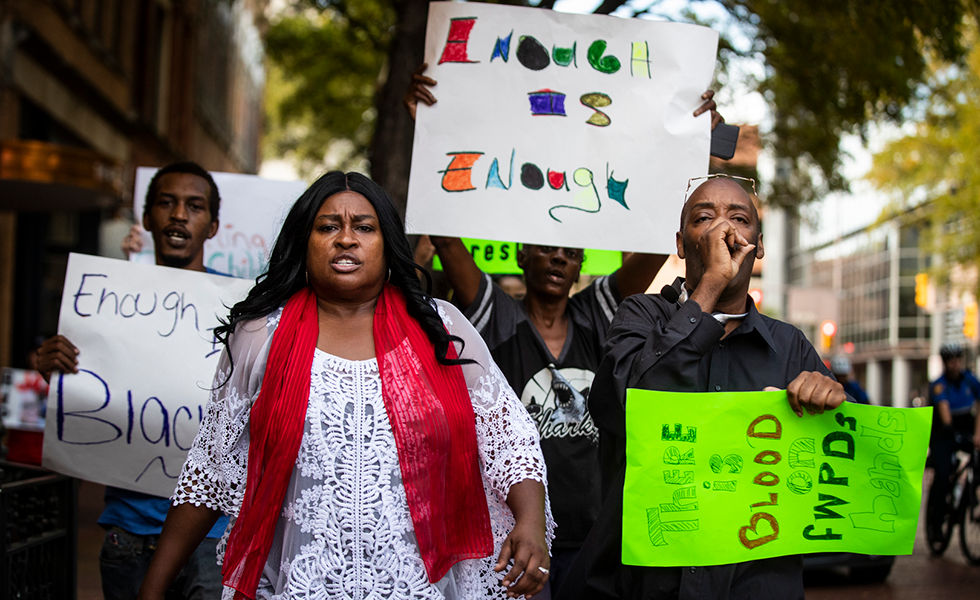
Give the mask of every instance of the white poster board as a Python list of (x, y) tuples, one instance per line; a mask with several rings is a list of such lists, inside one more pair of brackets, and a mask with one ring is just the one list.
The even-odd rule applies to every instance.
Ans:
[(675, 253), (674, 237), (688, 179), (707, 174), (710, 144), (710, 115), (692, 117), (712, 79), (719, 35), (711, 29), (693, 25), (591, 15), (569, 15), (548, 10), (473, 3), (437, 2), (430, 4), (425, 49), (426, 73), (438, 82), (432, 90), (438, 101), (433, 107), (418, 105), (406, 221), (409, 232), (614, 250)]
[[(231, 276), (253, 280), (265, 270), (271, 250), (288, 210), (308, 186), (302, 181), (283, 181), (266, 179), (258, 176), (232, 173), (211, 172), (221, 196), (218, 234), (204, 244), (204, 264), (209, 268)], [(158, 169), (140, 166), (137, 170), (134, 194), (134, 216), (141, 225), (146, 194), (151, 179)], [(153, 240), (149, 233), (143, 232), (143, 251), (130, 257), (132, 261), (148, 264), (155, 264)]]
[(77, 374), (55, 375), (49, 392), (43, 451), (43, 466), (62, 473), (103, 484), (167, 497), (172, 494), (176, 480), (201, 421), (222, 345), (212, 338), (218, 315), (228, 315), (228, 307), (246, 296), (252, 281), (77, 254), (70, 254), (59, 319), (59, 331), (79, 349)]

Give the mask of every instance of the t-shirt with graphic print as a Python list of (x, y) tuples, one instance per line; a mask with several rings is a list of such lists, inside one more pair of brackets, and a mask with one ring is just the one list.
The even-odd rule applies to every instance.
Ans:
[(587, 411), (586, 400), (601, 357), (601, 350), (607, 329), (621, 300), (614, 274), (600, 278), (570, 298), (567, 307), (569, 325), (565, 343), (558, 358), (553, 356), (539, 333), (531, 323), (521, 301), (508, 295), (484, 274), (477, 297), (463, 312), (485, 340), (494, 359), (536, 423), (548, 471), (549, 496), (557, 528), (553, 547), (571, 549), (581, 547), (595, 520), (601, 503), (598, 449), (598, 431)]

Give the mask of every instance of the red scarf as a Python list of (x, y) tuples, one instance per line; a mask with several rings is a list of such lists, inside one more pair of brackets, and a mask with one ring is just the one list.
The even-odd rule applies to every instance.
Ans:
[[(376, 355), (381, 377), (383, 398), (398, 452), (399, 465), (417, 539), (430, 583), (440, 580), (453, 564), (462, 560), (489, 556), (494, 549), (489, 516), (485, 498), (476, 444), (475, 417), (460, 367), (442, 365), (436, 360), (432, 343), (408, 311), (402, 292), (386, 283), (376, 305), (373, 328)], [(223, 584), (236, 589), (235, 599), (253, 598), (267, 558), (303, 434), (310, 388), (311, 366), (319, 330), (316, 299), (310, 288), (299, 291), (287, 302), (274, 335), (260, 394), (250, 412), (250, 438), (247, 481), (243, 504), (229, 538), (223, 569)], [(448, 358), (457, 358), (455, 348), (450, 344)]]

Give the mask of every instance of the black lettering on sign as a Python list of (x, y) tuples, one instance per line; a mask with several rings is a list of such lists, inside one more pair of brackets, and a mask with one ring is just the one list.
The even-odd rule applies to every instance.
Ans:
[(841, 540), (843, 536), (840, 534), (835, 534), (831, 528), (826, 528), (824, 534), (814, 534), (812, 533), (815, 528), (813, 525), (809, 525), (803, 529), (803, 537), (808, 540)]
[(848, 502), (830, 494), (818, 493), (818, 501), (825, 503), (814, 506), (814, 519), (839, 519), (844, 517), (828, 507), (840, 506), (848, 504)]
[[(823, 438), (822, 449), (825, 456), (832, 457), (842, 458), (850, 460), (854, 460), (855, 446), (853, 436), (846, 432), (832, 432)], [(845, 445), (843, 450), (834, 448), (835, 443), (839, 446), (841, 442)]]
[(527, 189), (538, 190), (544, 186), (544, 176), (540, 168), (532, 163), (524, 163), (521, 168), (521, 182)]
[(839, 412), (835, 414), (835, 419), (839, 425), (844, 426), (848, 426), (851, 431), (856, 431), (856, 418), (852, 417), (846, 417), (841, 413)]
[(531, 36), (520, 36), (516, 54), (519, 61), (522, 65), (531, 70), (538, 71), (548, 67), (550, 63), (549, 51), (535, 38)]
[(848, 477), (837, 477), (832, 467), (827, 463), (822, 463), (819, 472), (818, 479), (818, 483), (823, 484), (848, 486)]

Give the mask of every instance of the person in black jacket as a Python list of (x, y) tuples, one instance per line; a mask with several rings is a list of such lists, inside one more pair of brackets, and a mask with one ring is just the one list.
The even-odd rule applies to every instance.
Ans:
[(557, 598), (561, 600), (588, 599), (780, 599), (804, 598), (800, 557), (783, 557), (722, 566), (657, 568), (625, 566), (621, 564), (623, 487), (625, 471), (625, 397), (627, 388), (690, 392), (747, 391), (785, 389), (795, 414), (818, 413), (838, 407), (847, 397), (798, 328), (759, 314), (748, 293), (753, 261), (764, 254), (759, 218), (751, 197), (731, 178), (710, 176), (691, 196), (683, 208), (677, 242), (678, 255), (686, 260), (686, 279), (679, 278), (659, 294), (633, 296), (625, 300), (613, 320), (604, 347), (604, 355), (589, 395), (589, 410), (600, 433), (604, 502), (598, 519)]

